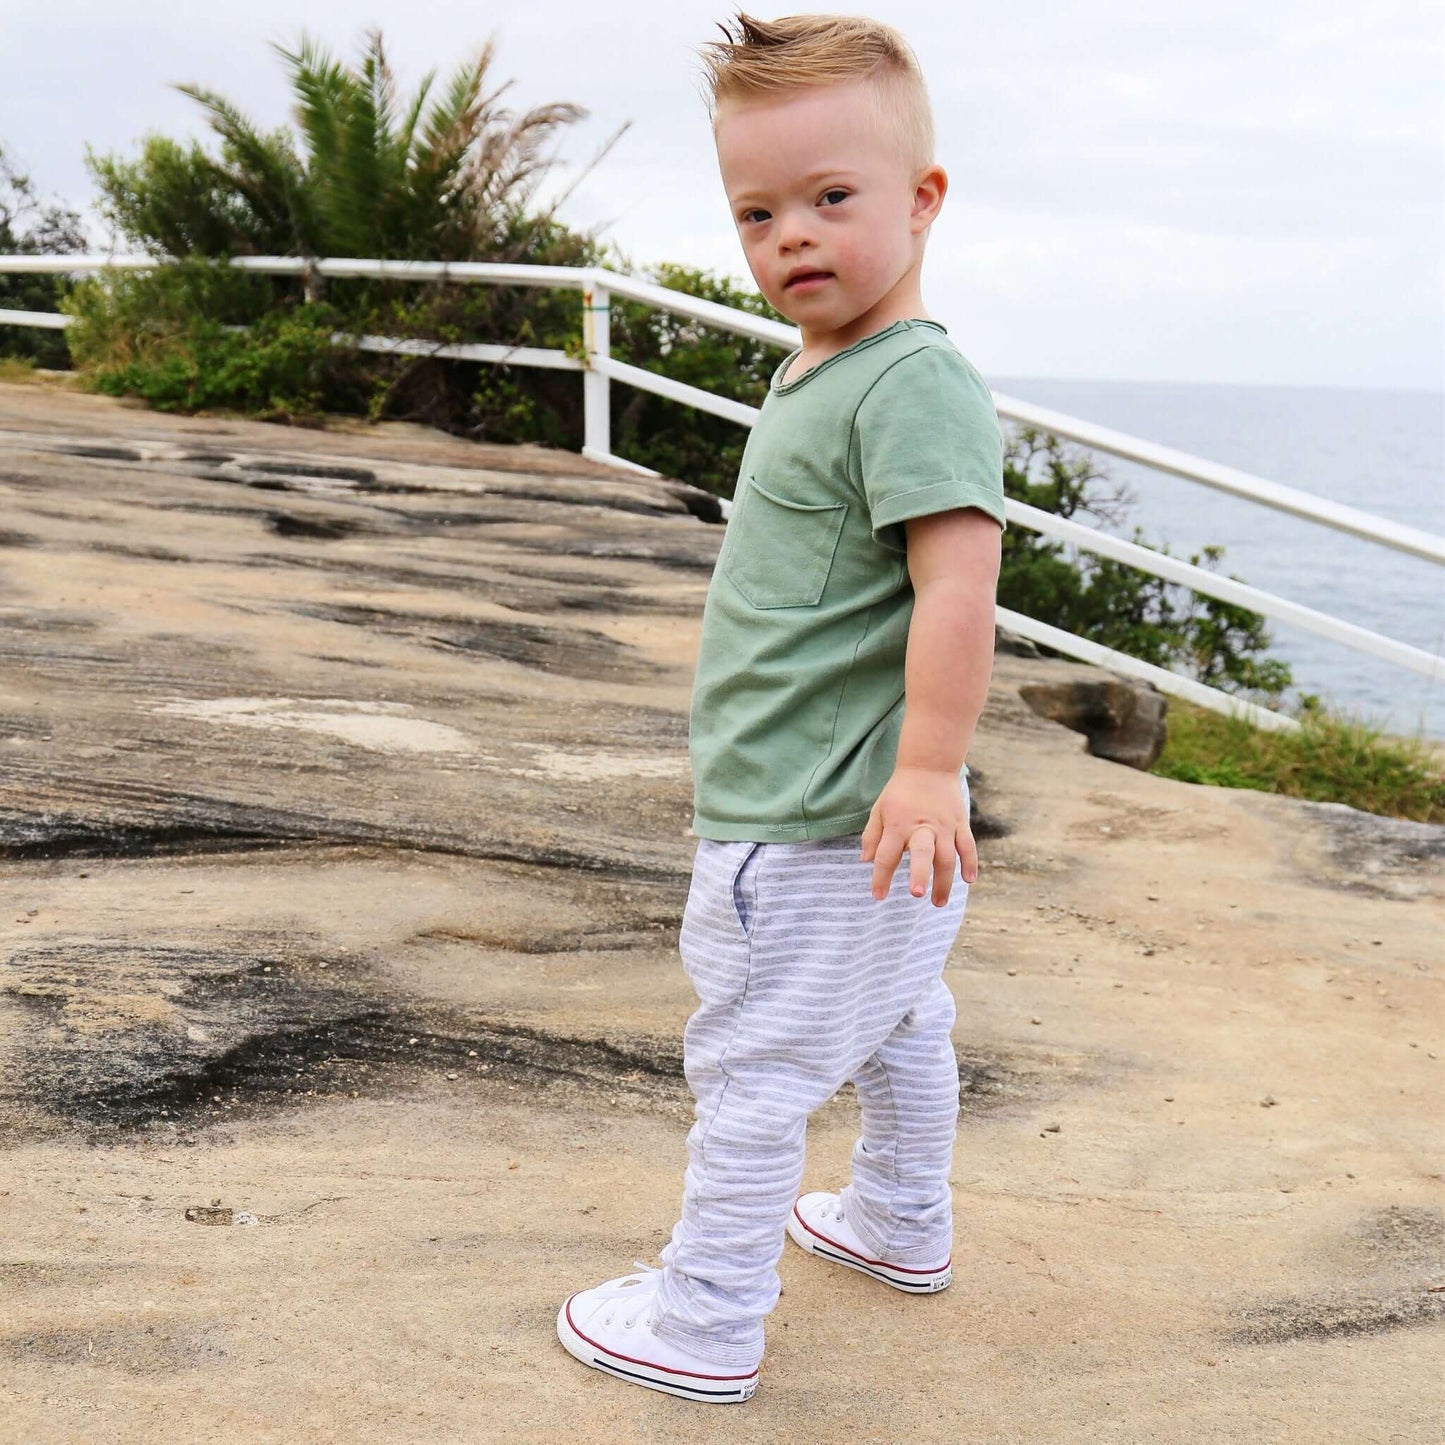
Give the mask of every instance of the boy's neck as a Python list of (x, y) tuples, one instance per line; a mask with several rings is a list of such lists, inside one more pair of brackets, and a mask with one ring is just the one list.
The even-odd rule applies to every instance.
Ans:
[(898, 322), (907, 319), (932, 320), (923, 304), (918, 272), (914, 269), (894, 288), (870, 308), (842, 327), (826, 331), (813, 331), (800, 323), (803, 342), (802, 353), (791, 369), (793, 375), (818, 364)]

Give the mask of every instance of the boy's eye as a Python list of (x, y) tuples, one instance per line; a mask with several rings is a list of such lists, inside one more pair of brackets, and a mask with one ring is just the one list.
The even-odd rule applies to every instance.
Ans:
[(849, 193), (841, 188), (834, 188), (824, 193), (823, 200), (827, 203), (830, 197), (838, 197), (837, 201), (828, 202), (831, 204), (839, 204), (841, 200), (846, 199)]
[(765, 219), (769, 216), (768, 212), (759, 208), (753, 208), (743, 213), (741, 219), (745, 222), (749, 222), (755, 217), (760, 217)]

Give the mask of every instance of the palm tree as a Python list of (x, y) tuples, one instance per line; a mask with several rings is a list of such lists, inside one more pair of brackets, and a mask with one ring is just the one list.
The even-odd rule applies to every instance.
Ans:
[[(428, 71), (411, 102), (402, 107), (379, 29), (367, 30), (360, 66), (350, 70), (304, 33), (295, 49), (272, 43), (288, 67), (299, 137), (285, 126), (264, 134), (226, 97), (193, 83), (175, 87), (203, 105), (210, 127), (221, 139), (221, 157), (213, 160), (194, 141), (189, 152), (165, 137), (149, 136), (137, 162), (86, 155), (102, 193), (101, 211), (134, 245), (167, 257), (251, 254), (453, 260), (525, 260), (553, 236), (555, 210), (631, 125), (627, 121), (610, 136), (568, 189), (539, 214), (528, 210), (537, 188), (558, 157), (543, 152), (558, 130), (588, 115), (572, 103), (548, 104), (516, 114), (498, 103), (512, 81), (487, 92), (496, 47), (489, 37), (473, 60), (459, 66), (439, 97), (430, 98), (437, 71)], [(313, 277), (306, 299), (316, 296)]]

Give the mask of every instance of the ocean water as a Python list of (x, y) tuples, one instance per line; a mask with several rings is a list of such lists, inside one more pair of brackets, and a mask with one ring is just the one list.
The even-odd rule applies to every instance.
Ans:
[[(1445, 535), (1445, 392), (988, 377), (995, 391), (1246, 471), (1438, 535)], [(1137, 524), (1150, 544), (1166, 543), (1176, 556), (1186, 556), (1208, 542), (1224, 546), (1219, 572), (1436, 654), (1445, 653), (1445, 567), (1099, 452), (1099, 470), (1127, 486), (1133, 498), (1121, 535)], [(1272, 652), (1292, 664), (1296, 692), (1310, 692), (1393, 733), (1445, 740), (1445, 681), (1431, 679), (1271, 619)]]

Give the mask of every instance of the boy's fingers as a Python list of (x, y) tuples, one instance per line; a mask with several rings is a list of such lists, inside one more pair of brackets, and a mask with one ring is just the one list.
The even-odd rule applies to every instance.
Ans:
[(950, 897), (959, 856), (944, 834), (940, 834), (936, 843), (933, 858), (933, 905), (940, 907), (945, 906)]
[(923, 897), (928, 888), (930, 868), (934, 861), (935, 847), (935, 833), (931, 827), (920, 825), (910, 835), (908, 847), (910, 862), (910, 891), (914, 897)]
[(956, 839), (963, 880), (971, 885), (977, 881), (979, 870), (977, 846), (970, 828), (963, 828), (958, 831)]
[(902, 859), (905, 841), (900, 834), (890, 832), (885, 829), (879, 842), (875, 857), (872, 878), (872, 895), (876, 901), (885, 898), (890, 890), (892, 878)]
[(882, 830), (878, 815), (876, 810), (870, 817), (862, 835), (860, 861), (871, 861)]

